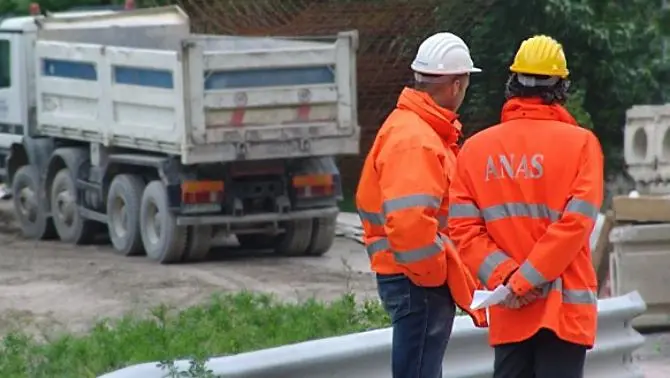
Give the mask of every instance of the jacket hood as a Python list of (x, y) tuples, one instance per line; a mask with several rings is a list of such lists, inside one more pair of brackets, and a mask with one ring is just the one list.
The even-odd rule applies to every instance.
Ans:
[(458, 115), (450, 110), (441, 107), (426, 93), (410, 88), (404, 88), (399, 97), (396, 108), (412, 111), (420, 117), (427, 123), (450, 145), (456, 143), (461, 135), (462, 126), (458, 119)]
[(554, 120), (574, 125), (579, 126), (574, 118), (562, 105), (556, 104), (548, 105), (543, 103), (541, 99), (537, 98), (512, 98), (505, 103), (502, 109), (501, 118), (501, 122), (505, 122), (516, 119)]

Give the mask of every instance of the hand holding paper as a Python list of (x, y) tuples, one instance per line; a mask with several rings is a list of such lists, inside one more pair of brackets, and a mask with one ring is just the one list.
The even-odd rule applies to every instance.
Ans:
[(473, 300), (471, 306), (470, 306), (472, 310), (476, 310), (489, 307), (495, 305), (499, 304), (505, 300), (509, 296), (511, 292), (506, 286), (500, 285), (494, 291), (484, 290), (476, 290), (474, 293)]

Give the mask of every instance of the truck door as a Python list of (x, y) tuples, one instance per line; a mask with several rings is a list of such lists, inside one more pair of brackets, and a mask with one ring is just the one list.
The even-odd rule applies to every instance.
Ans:
[(23, 61), (23, 50), (21, 47), (23, 33), (5, 32), (0, 32), (0, 151), (10, 147), (12, 143), (20, 142), (22, 137), (27, 115), (27, 109), (23, 95), (22, 86), (25, 82), (22, 76), (25, 72), (20, 63)]

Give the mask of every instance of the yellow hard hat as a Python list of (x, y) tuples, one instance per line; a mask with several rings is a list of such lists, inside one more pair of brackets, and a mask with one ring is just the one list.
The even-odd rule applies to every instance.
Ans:
[(543, 35), (537, 35), (523, 41), (517, 52), (513, 63), (509, 70), (516, 73), (552, 76), (557, 76), (563, 78), (567, 78), (569, 74), (566, 58), (561, 44), (551, 37)]

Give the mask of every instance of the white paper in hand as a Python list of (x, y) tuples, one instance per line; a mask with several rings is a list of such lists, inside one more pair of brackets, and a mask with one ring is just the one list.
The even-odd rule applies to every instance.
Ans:
[(500, 303), (505, 300), (510, 293), (510, 290), (506, 286), (500, 285), (494, 291), (482, 290), (476, 290), (473, 296), (473, 300), (470, 306), (472, 310), (476, 310), (489, 307)]

